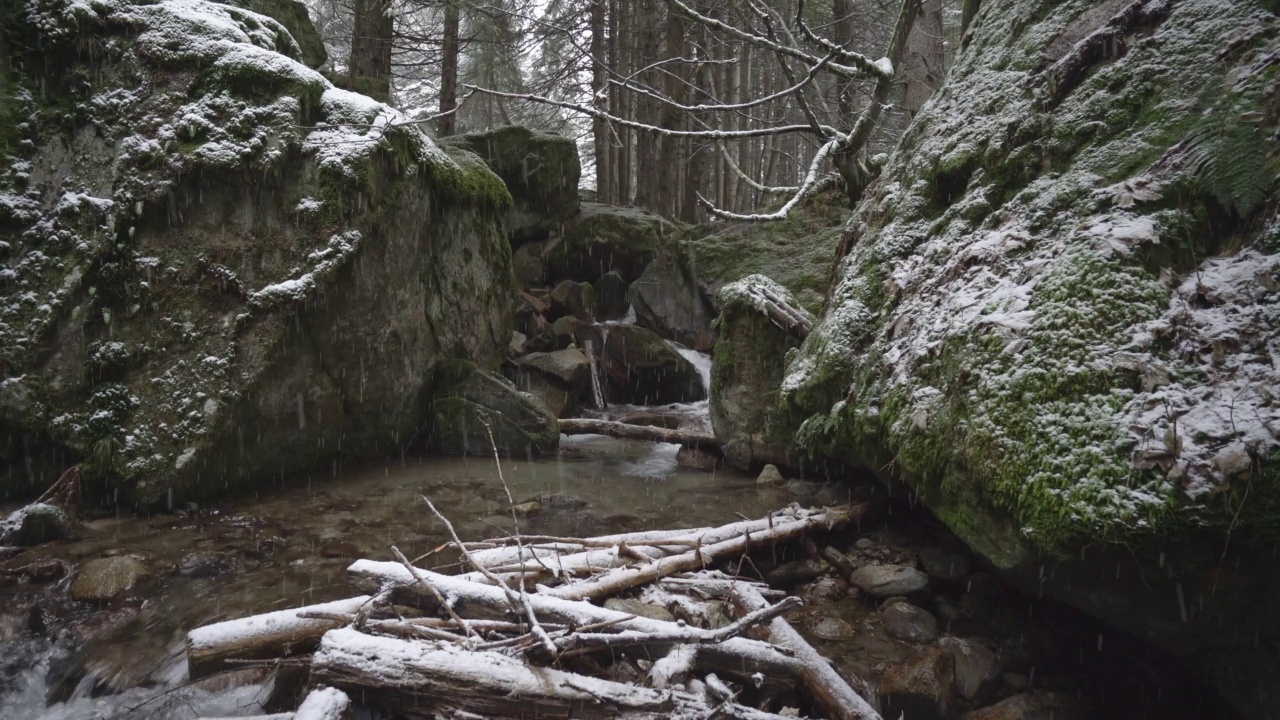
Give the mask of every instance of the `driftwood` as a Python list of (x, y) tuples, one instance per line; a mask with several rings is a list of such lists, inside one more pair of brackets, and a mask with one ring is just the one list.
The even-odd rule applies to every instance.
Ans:
[(345, 624), (338, 620), (305, 616), (331, 613), (346, 614), (355, 612), (370, 601), (369, 595), (355, 598), (290, 610), (284, 610), (248, 618), (217, 623), (192, 630), (188, 633), (187, 644), (188, 671), (191, 679), (198, 679), (229, 668), (228, 660), (265, 659), (312, 651), (324, 632)]
[(613, 421), (581, 418), (567, 418), (559, 421), (560, 432), (567, 435), (590, 434), (604, 435), (618, 438), (677, 444), (719, 454), (720, 448), (714, 434), (702, 431), (670, 429), (651, 425), (636, 425)]
[[(273, 695), (268, 710), (291, 708), (310, 687), (295, 713), (275, 716), (271, 720), (339, 720), (351, 711), (350, 695), (363, 703), (405, 718), (568, 718), (633, 720), (737, 718), (744, 720), (776, 720), (776, 701), (803, 693), (830, 720), (880, 720), (873, 710), (782, 618), (803, 602), (760, 583), (705, 567), (756, 549), (845, 524), (863, 514), (862, 506), (807, 511), (795, 506), (769, 516), (714, 528), (617, 534), (592, 538), (528, 536), (468, 543), (458, 538), (451, 523), (428, 504), (453, 536), (453, 544), (476, 572), (451, 576), (419, 568), (393, 547), (395, 562), (356, 561), (348, 569), (348, 579), (369, 595), (215, 624), (188, 633), (188, 662), (193, 678), (250, 661), (289, 657), (278, 669), (294, 673), (281, 697)], [(639, 589), (637, 614), (601, 607), (598, 601)], [(662, 608), (682, 619), (676, 621), (649, 617), (643, 606)], [(736, 619), (725, 624), (724, 610), (736, 608)], [(551, 585), (533, 584), (535, 576)]]
[[(815, 703), (832, 720), (880, 720), (880, 716), (873, 707), (862, 698), (817, 651), (813, 649), (785, 619), (778, 617), (771, 620), (768, 626), (768, 640), (774, 644), (792, 651), (803, 665), (802, 681)], [(743, 612), (749, 613), (758, 612), (769, 605), (761, 595), (752, 589), (744, 586), (734, 593), (734, 604)]]

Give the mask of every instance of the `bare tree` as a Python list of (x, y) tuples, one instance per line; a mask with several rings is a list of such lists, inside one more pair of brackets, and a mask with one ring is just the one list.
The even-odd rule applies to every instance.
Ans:
[(457, 0), (445, 0), (442, 36), (442, 53), (439, 108), (438, 134), (442, 137), (452, 135), (456, 128), (457, 90), (458, 75), (460, 14)]
[[(672, 216), (692, 217), (690, 212), (680, 212), (681, 195), (692, 197), (713, 216), (744, 220), (779, 220), (821, 186), (842, 181), (851, 202), (856, 200), (878, 173), (877, 162), (867, 152), (873, 133), (890, 101), (921, 0), (901, 0), (882, 58), (875, 59), (849, 48), (850, 38), (832, 39), (810, 25), (803, 0), (797, 0), (786, 14), (760, 0), (729, 0), (712, 13), (695, 0), (665, 0), (665, 20), (655, 0), (634, 2), (636, 19), (629, 29), (639, 37), (637, 57), (648, 63), (626, 74), (604, 57), (604, 45), (587, 50), (593, 66), (607, 73), (609, 92), (634, 97), (630, 113), (619, 112), (626, 104), (595, 101), (585, 103), (534, 93), (507, 92), (472, 83), (467, 90), (496, 98), (531, 101), (580, 113), (608, 133), (627, 128), (636, 132), (636, 170), (638, 202)], [(788, 198), (773, 212), (740, 212), (725, 193), (703, 194), (710, 173), (703, 168), (712, 149), (718, 150), (719, 184), (731, 176), (756, 191), (758, 205), (778, 194)], [(775, 84), (745, 100), (742, 77), (728, 82), (712, 80), (726, 71), (716, 65), (740, 67), (747, 51), (773, 57)], [(821, 91), (825, 86), (855, 83), (867, 95), (856, 112), (852, 102), (832, 104)], [(740, 143), (767, 139), (756, 168), (741, 161), (755, 145)], [(827, 25), (838, 32), (850, 25), (847, 18)], [(671, 166), (686, 165), (684, 175), (672, 176)], [(771, 185), (771, 175), (791, 181)], [(720, 55), (710, 50), (713, 43), (725, 51)], [(697, 25), (699, 32), (690, 32), (687, 23)], [(798, 108), (798, 119), (787, 111)]]

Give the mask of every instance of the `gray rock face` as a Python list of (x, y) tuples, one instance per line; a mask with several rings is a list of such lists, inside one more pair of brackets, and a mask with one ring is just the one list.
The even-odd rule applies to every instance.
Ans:
[(718, 295), (721, 313), (718, 338), (713, 355), (710, 410), (712, 424), (727, 461), (740, 468), (747, 469), (766, 463), (794, 465), (799, 456), (794, 450), (794, 438), (797, 425), (778, 405), (779, 393), (784, 373), (787, 352), (800, 345), (802, 339), (781, 328), (759, 309), (744, 300), (743, 290), (756, 285), (767, 287), (787, 300), (792, 298), (785, 289), (763, 276), (755, 275), (726, 286)]
[(969, 573), (971, 566), (971, 562), (968, 556), (959, 552), (942, 548), (928, 548), (919, 552), (919, 560), (925, 572), (932, 577), (946, 581), (955, 580), (963, 577)]
[(596, 317), (596, 302), (594, 288), (590, 283), (565, 280), (557, 284), (548, 298), (553, 316), (559, 316), (570, 315), (584, 321), (590, 322)]
[(928, 584), (928, 575), (914, 568), (892, 565), (868, 565), (854, 571), (849, 578), (851, 583), (868, 596), (884, 598), (900, 595), (908, 595), (924, 589)]
[(547, 274), (547, 268), (541, 256), (542, 244), (537, 242), (531, 242), (518, 246), (513, 255), (513, 269), (516, 277), (523, 287), (528, 288), (542, 286), (545, 282)]
[(651, 330), (661, 336), (702, 352), (713, 350), (716, 336), (711, 326), (716, 313), (699, 288), (696, 277), (683, 258), (674, 252), (661, 253), (630, 286), (628, 296), (630, 303), (635, 309), (638, 324)]
[(662, 217), (634, 208), (625, 208), (593, 203), (583, 203), (580, 213), (565, 223), (561, 236), (549, 242), (544, 254), (552, 280), (572, 279), (582, 281), (592, 281), (614, 270), (628, 283), (635, 281), (661, 249), (672, 246), (677, 228)]
[(617, 271), (609, 271), (593, 282), (598, 310), (598, 318), (603, 321), (616, 320), (623, 318), (626, 314), (629, 306), (628, 293), (628, 284)]
[(955, 660), (956, 671), (955, 676), (955, 684), (958, 693), (967, 700), (975, 699), (986, 685), (1000, 676), (1001, 666), (996, 654), (984, 644), (971, 640), (948, 636), (938, 640), (938, 646), (952, 654)]
[(887, 606), (881, 613), (882, 626), (890, 636), (910, 642), (919, 643), (930, 643), (937, 637), (938, 629), (936, 618), (929, 612), (907, 602), (896, 602)]
[(571, 138), (533, 131), (520, 126), (508, 126), (489, 131), (450, 137), (443, 140), (446, 144), (467, 149), (477, 154), (505, 183), (514, 201), (505, 216), (505, 222), (513, 247), (529, 242), (545, 240), (549, 235), (558, 234), (563, 223), (576, 214), (579, 208), (578, 187), (581, 169), (576, 145)]
[(493, 451), (488, 432), (493, 432), (493, 442), (502, 454), (522, 456), (531, 451), (537, 453), (555, 451), (559, 441), (559, 430), (556, 417), (532, 395), (522, 392), (506, 379), (481, 370), (466, 361), (455, 361), (442, 371), (438, 387), (448, 388), (431, 401), (432, 417), (430, 444), (433, 449), (444, 454), (489, 455)]
[(135, 557), (124, 555), (93, 559), (84, 563), (73, 582), (71, 590), (72, 597), (83, 602), (106, 602), (112, 600), (133, 588), (137, 583), (151, 575), (149, 568)]
[(25, 506), (13, 512), (0, 523), (0, 545), (30, 546), (64, 538), (70, 529), (70, 521), (67, 515), (62, 509), (52, 505), (40, 503)]
[[(42, 120), (58, 110), (34, 100), (21, 109), (30, 118), (19, 154), (30, 169), (22, 183), (42, 202), (0, 203), (13, 258), (37, 249), (49, 262), (24, 265), (15, 283), (0, 285), (0, 359), (6, 381), (41, 401), (0, 419), (0, 434), (48, 438), (29, 452), (42, 456), (64, 447), (74, 462), (101, 443), (119, 442), (115, 466), (125, 503), (158, 504), (173, 490), (177, 500), (250, 485), (284, 467), (293, 472), (388, 452), (423, 427), (437, 364), (461, 356), (489, 365), (503, 354), (511, 332), (510, 250), (500, 220), (511, 199), (500, 179), (469, 152), (441, 153), (416, 126), (397, 125), (370, 143), (342, 130), (392, 118), (392, 109), (338, 89), (308, 67), (284, 28), (269, 18), (218, 3), (200, 7), (215, 20), (195, 43), (168, 4), (107, 3), (98, 14), (77, 11), (48, 26), (27, 26), (24, 14), (5, 15), (3, 33), (21, 32), (39, 52), (76, 62), (77, 52), (63, 37), (103, 48), (84, 88), (84, 115), (74, 127)], [(140, 85), (150, 89), (127, 103), (92, 103), (97, 94)], [(5, 44), (3, 66), (47, 67), (21, 56), (28, 50)], [(23, 191), (7, 165), (0, 173), (0, 196), (24, 198)], [(19, 289), (49, 299), (48, 312), (12, 302)], [(61, 228), (57, 244), (30, 230), (50, 222)], [(61, 81), (32, 75), (21, 81), (36, 87)], [(178, 143), (160, 130), (191, 127)], [(22, 467), (26, 458), (4, 456), (0, 464)], [(134, 46), (140, 32), (156, 41)], [(18, 477), (2, 466), (0, 478)]]
[(327, 62), (328, 57), (323, 40), (309, 17), (306, 4), (298, 0), (229, 0), (228, 4), (236, 5), (272, 18), (285, 27), (298, 45), (300, 52), (299, 59), (311, 68), (319, 68)]

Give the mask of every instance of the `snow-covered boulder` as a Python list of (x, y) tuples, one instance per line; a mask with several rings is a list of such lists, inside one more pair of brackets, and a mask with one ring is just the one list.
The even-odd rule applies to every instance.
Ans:
[[(0, 15), (5, 42), (0, 107), (15, 123), (0, 122), (0, 397), (2, 433), (25, 436), (29, 454), (49, 457), (54, 447), (107, 459), (124, 497), (149, 504), (174, 496), (207, 494), (397, 449), (427, 422), (433, 370), (440, 361), (461, 356), (495, 366), (511, 335), (511, 264), (501, 220), (511, 200), (500, 179), (470, 153), (446, 154), (404, 115), (367, 97), (335, 88), (306, 64), (297, 40), (282, 23), (244, 8), (200, 0), (30, 0)], [(26, 475), (3, 470), (1, 484)], [(4, 455), (18, 468), (26, 458)]]
[(1240, 709), (1256, 718), (1280, 714), (1271, 680), (1279, 671), (1280, 616), (1268, 609), (1280, 587), (1274, 540), (1280, 533), (1280, 228), (1275, 211), (1278, 51), (1274, 2), (1206, 0), (1108, 2), (984, 2), (947, 81), (917, 117), (849, 225), (856, 242), (840, 264), (827, 311), (787, 370), (782, 402), (807, 417), (798, 438), (815, 451), (850, 455), (909, 482), (937, 515), (1005, 574), (1192, 659)]

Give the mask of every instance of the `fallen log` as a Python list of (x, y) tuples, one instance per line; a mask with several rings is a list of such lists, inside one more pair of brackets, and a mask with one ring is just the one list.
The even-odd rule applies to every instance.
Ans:
[(742, 554), (761, 544), (771, 544), (793, 539), (813, 530), (828, 530), (853, 520), (865, 513), (868, 505), (861, 505), (829, 510), (786, 522), (777, 522), (773, 527), (692, 550), (682, 554), (661, 559), (645, 566), (616, 568), (583, 582), (568, 584), (546, 590), (543, 595), (573, 600), (599, 600), (676, 573), (701, 569), (722, 558)]
[(294, 716), (294, 720), (344, 720), (351, 705), (349, 697), (339, 689), (328, 687), (318, 687), (310, 692), (299, 707)]
[(588, 434), (599, 434), (618, 438), (677, 444), (715, 453), (720, 453), (720, 446), (713, 433), (693, 430), (674, 430), (661, 427), (644, 425), (633, 425), (614, 421), (582, 418), (567, 418), (559, 421), (560, 432), (567, 435)]
[[(804, 688), (829, 720), (883, 720), (878, 712), (849, 685), (839, 674), (784, 618), (774, 617), (766, 627), (769, 642), (792, 651), (803, 666), (801, 678)], [(754, 588), (743, 586), (733, 593), (732, 601), (741, 614), (754, 613), (769, 607), (768, 603)]]
[(193, 681), (228, 668), (228, 660), (268, 659), (310, 652), (324, 633), (345, 623), (338, 619), (314, 617), (318, 614), (352, 614), (371, 600), (369, 595), (216, 623), (191, 630), (187, 636), (188, 675)]
[[(798, 678), (801, 668), (795, 660), (766, 642), (735, 636), (718, 644), (702, 646), (698, 656), (698, 668), (748, 677), (757, 672), (770, 676)], [(589, 604), (549, 596), (544, 593), (532, 593), (528, 597), (532, 607), (542, 621), (578, 628), (595, 625), (609, 625), (617, 628), (657, 634), (664, 634), (680, 628), (676, 623), (642, 617)], [(471, 618), (510, 620), (518, 619), (500, 588), (416, 568), (418, 575), (425, 578), (460, 612)], [(427, 591), (398, 563), (358, 560), (347, 569), (348, 576), (355, 587), (389, 590), (392, 602), (435, 612), (440, 610), (437, 598)], [(672, 643), (654, 643), (649, 649), (655, 657), (669, 652)]]
[[(412, 718), (431, 718), (457, 711), (488, 718), (572, 718), (586, 720), (632, 720), (680, 717), (709, 717), (713, 708), (704, 698), (682, 691), (661, 691), (550, 668), (535, 667), (502, 653), (471, 651), (455, 646), (421, 643), (366, 635), (348, 627), (326, 633), (313, 659), (312, 674), (317, 681), (361, 694), (366, 703), (395, 708), (400, 715)], [(774, 720), (779, 716), (727, 703), (721, 714), (746, 720)]]

